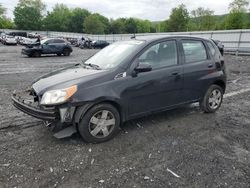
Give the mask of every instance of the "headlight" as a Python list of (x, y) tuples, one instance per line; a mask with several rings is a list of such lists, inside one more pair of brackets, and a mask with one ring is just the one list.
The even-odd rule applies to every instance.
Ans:
[(55, 90), (48, 91), (43, 94), (42, 99), (40, 103), (40, 104), (45, 105), (49, 105), (60, 104), (66, 102), (77, 90), (77, 85), (75, 85), (68, 88), (63, 89)]

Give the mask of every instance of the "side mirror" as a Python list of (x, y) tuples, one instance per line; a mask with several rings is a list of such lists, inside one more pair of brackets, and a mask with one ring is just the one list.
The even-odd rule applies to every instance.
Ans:
[(139, 63), (139, 65), (134, 69), (136, 73), (144, 72), (148, 72), (152, 70), (152, 66), (150, 64), (146, 63)]

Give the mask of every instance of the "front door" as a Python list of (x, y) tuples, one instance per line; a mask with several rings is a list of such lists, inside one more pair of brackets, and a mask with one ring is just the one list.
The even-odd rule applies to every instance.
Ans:
[(182, 87), (183, 82), (182, 73), (182, 67), (179, 63), (177, 45), (175, 40), (169, 40), (167, 41), (160, 42), (152, 45), (141, 54), (134, 63), (147, 63), (152, 66), (152, 70), (148, 72), (138, 73), (137, 76), (131, 77), (128, 81), (130, 86), (124, 93), (127, 100), (129, 102), (128, 107), (128, 113), (130, 117), (136, 116), (146, 112), (149, 112), (163, 109), (181, 103), (180, 94)]

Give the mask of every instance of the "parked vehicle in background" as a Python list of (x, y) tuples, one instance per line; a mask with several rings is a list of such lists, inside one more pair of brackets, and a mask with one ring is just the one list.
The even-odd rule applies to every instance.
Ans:
[(171, 36), (151, 39), (123, 41), (114, 43), (108, 46), (84, 62), (80, 64), (53, 72), (41, 77), (34, 82), (30, 90), (26, 93), (19, 94), (15, 93), (12, 98), (14, 106), (26, 113), (37, 118), (45, 121), (46, 125), (54, 127), (58, 132), (54, 135), (58, 138), (72, 135), (77, 130), (85, 141), (95, 143), (106, 141), (114, 137), (119, 130), (120, 125), (125, 121), (158, 112), (171, 109), (195, 102), (199, 102), (202, 110), (208, 113), (212, 113), (220, 108), (226, 88), (226, 79), (225, 66), (223, 57), (216, 46), (211, 40), (195, 37)]
[(39, 57), (43, 54), (56, 54), (60, 57), (63, 53), (64, 56), (69, 56), (72, 51), (73, 51), (71, 45), (70, 47), (69, 43), (62, 39), (53, 38), (49, 38), (47, 39), (42, 40), (40, 44), (34, 44), (29, 46), (29, 45), (25, 48), (24, 49), (23, 48), (21, 53), (30, 57)]
[(9, 32), (8, 35), (15, 36), (23, 37), (27, 37), (27, 32), (21, 32), (15, 31), (17, 32)]
[(223, 56), (224, 54), (224, 46), (221, 41), (213, 39), (211, 39), (216, 45), (221, 53)]
[(6, 37), (6, 35), (3, 31), (0, 35), (0, 41), (3, 45), (4, 43), (4, 41)]
[(15, 37), (14, 36), (6, 35), (3, 41), (3, 44), (8, 45), (17, 45), (17, 42)]
[(98, 40), (96, 41), (92, 41), (91, 43), (91, 47), (95, 49), (101, 49), (109, 45), (110, 44), (106, 41), (102, 40)]
[(66, 38), (66, 39), (71, 45), (76, 46), (77, 42), (78, 42), (77, 38)]
[(28, 33), (27, 36), (29, 38), (36, 38), (40, 37), (40, 35), (36, 33)]
[(27, 45), (31, 45), (36, 43), (37, 39), (38, 38), (32, 38), (22, 37), (19, 41), (20, 44), (26, 46)]

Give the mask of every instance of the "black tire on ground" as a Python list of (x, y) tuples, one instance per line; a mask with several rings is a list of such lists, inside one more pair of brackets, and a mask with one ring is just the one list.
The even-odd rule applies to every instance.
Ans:
[(204, 96), (200, 102), (200, 108), (206, 113), (213, 113), (219, 109), (222, 103), (223, 99), (223, 89), (218, 85), (214, 85), (214, 84), (209, 87)]
[(57, 53), (57, 56), (61, 56), (61, 53)]
[(69, 56), (70, 54), (70, 50), (68, 49), (64, 49), (63, 52), (64, 57), (65, 56)]
[(78, 125), (78, 129), (80, 134), (84, 141), (91, 143), (99, 143), (107, 141), (111, 139), (119, 132), (120, 128), (120, 116), (118, 110), (112, 105), (108, 103), (102, 103), (94, 106), (90, 109), (84, 114), (83, 114), (79, 124)]
[(38, 51), (35, 51), (32, 56), (35, 57), (40, 57), (41, 55), (42, 54)]

